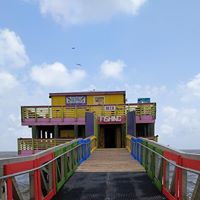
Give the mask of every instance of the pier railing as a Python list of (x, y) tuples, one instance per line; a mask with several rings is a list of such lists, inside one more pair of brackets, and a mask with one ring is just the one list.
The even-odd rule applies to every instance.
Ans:
[(147, 173), (152, 180), (156, 186), (168, 199), (173, 200), (200, 200), (200, 154), (194, 154), (182, 152), (160, 144), (148, 139), (140, 138), (135, 138), (131, 136), (127, 136), (127, 148), (131, 153), (131, 155), (143, 165), (147, 172)]
[(58, 118), (62, 119), (67, 118), (84, 118), (86, 112), (95, 112), (96, 116), (118, 116), (116, 115), (122, 116), (127, 114), (127, 112), (135, 110), (137, 116), (151, 115), (154, 120), (156, 117), (156, 103), (148, 103), (146, 104), (121, 104), (113, 105), (115, 104), (109, 105), (98, 105), (76, 106), (26, 106), (22, 106), (21, 108), (21, 112), (22, 122), (26, 120), (27, 119), (33, 119), (36, 121), (40, 119), (49, 119)]
[(42, 139), (26, 138), (18, 138), (18, 143), (17, 141), (18, 147), (18, 152), (20, 155), (22, 151), (34, 151), (30, 154), (33, 154), (38, 151), (45, 150), (52, 147), (57, 146), (64, 143), (72, 141), (72, 139)]
[(60, 189), (74, 172), (79, 165), (86, 160), (87, 160), (91, 153), (96, 147), (96, 140), (95, 136), (90, 138), (82, 139), (77, 139), (72, 141), (43, 151), (32, 156), (20, 157), (5, 159), (0, 159), (0, 200), (16, 200), (18, 199), (23, 200), (27, 199), (40, 200), (48, 200), (52, 198)]

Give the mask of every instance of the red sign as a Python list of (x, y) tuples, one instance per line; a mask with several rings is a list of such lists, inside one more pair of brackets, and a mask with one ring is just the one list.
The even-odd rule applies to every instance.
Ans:
[(99, 116), (98, 119), (98, 124), (122, 124), (126, 122), (126, 117), (124, 116)]

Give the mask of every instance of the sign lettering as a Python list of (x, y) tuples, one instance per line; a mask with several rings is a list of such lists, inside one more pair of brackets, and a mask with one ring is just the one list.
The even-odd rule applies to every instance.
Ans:
[(99, 116), (98, 119), (98, 123), (101, 124), (118, 124), (125, 123), (125, 116)]
[(86, 105), (86, 97), (84, 96), (70, 96), (66, 97), (66, 104), (69, 105), (77, 105), (75, 104), (80, 105)]
[(115, 111), (116, 110), (116, 106), (104, 106), (104, 110), (107, 111)]

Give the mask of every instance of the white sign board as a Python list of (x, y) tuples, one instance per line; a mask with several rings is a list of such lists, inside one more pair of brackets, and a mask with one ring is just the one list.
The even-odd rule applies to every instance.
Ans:
[(115, 111), (116, 110), (116, 106), (104, 106), (104, 110), (107, 111)]
[(86, 97), (84, 96), (70, 96), (66, 97), (66, 104), (71, 105), (73, 104), (86, 105)]

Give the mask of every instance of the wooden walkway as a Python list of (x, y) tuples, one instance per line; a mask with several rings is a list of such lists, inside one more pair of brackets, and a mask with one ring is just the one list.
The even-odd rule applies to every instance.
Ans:
[(136, 161), (129, 154), (126, 149), (97, 149), (91, 156), (91, 157), (80, 166), (75, 173), (64, 186), (54, 199), (55, 200), (67, 199), (74, 200), (161, 200), (166, 199), (155, 187), (144, 171), (144, 168)]
[(137, 161), (133, 159), (126, 149), (118, 149), (114, 148), (116, 149), (97, 149), (91, 156), (84, 164), (79, 166), (77, 172), (143, 172), (145, 171), (143, 167)]

